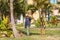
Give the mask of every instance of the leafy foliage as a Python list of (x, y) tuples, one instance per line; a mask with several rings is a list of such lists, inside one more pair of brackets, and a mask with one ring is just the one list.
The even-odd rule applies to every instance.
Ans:
[[(20, 14), (26, 15), (24, 13), (24, 9), (25, 5), (24, 7), (24, 1), (22, 0), (14, 0), (14, 9), (13, 7), (14, 11), (14, 15), (17, 17), (21, 15)], [(10, 16), (10, 2), (11, 1), (7, 0), (2, 1), (4, 0), (0, 0), (0, 11), (3, 16), (4, 13), (5, 16), (8, 15)]]
[(35, 21), (35, 25), (36, 27), (40, 27), (40, 20), (38, 19), (36, 20)]
[(53, 25), (57, 25), (57, 17), (55, 16), (51, 16), (51, 22)]
[(6, 38), (8, 36), (9, 38), (12, 34), (13, 35), (11, 28), (9, 25), (10, 25), (8, 21), (8, 17), (6, 16), (7, 17), (3, 16), (3, 20), (1, 20), (0, 29), (0, 31), (3, 33), (0, 33), (2, 38), (4, 36), (2, 36), (3, 34)]
[[(14, 9), (15, 15), (19, 16), (21, 13), (24, 14), (24, 1), (22, 0), (14, 0)], [(17, 13), (17, 14), (16, 15), (16, 13)]]
[(9, 6), (9, 1), (7, 0), (3, 0), (5, 1), (1, 0), (0, 3), (1, 1), (0, 8), (1, 14), (2, 12), (5, 16), (7, 13), (7, 16), (10, 11)]
[(8, 24), (8, 18), (6, 16), (6, 19), (4, 15), (3, 17), (3, 21), (2, 19), (0, 26), (0, 30), (6, 30), (6, 28)]

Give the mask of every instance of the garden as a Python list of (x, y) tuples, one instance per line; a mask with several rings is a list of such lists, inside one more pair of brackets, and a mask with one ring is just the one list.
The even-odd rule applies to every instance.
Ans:
[[(60, 40), (60, 6), (59, 8), (60, 4), (53, 4), (49, 2), (51, 1), (47, 0), (35, 0), (30, 3), (31, 0), (30, 1), (24, 0), (3, 0), (5, 1), (1, 0), (0, 1), (0, 40)], [(29, 32), (28, 30), (29, 34), (28, 36), (27, 33), (27, 28), (25, 28), (26, 14), (29, 14), (29, 17), (31, 17), (31, 21), (29, 21), (30, 23), (31, 24), (29, 30), (28, 28)], [(37, 14), (38, 12), (38, 16)], [(22, 13), (22, 17), (21, 15)], [(56, 6), (57, 5), (59, 6)], [(55, 14), (56, 13), (58, 14)]]

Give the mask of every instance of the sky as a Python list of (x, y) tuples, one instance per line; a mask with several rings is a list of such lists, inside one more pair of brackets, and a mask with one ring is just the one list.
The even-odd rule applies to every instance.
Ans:
[(50, 3), (55, 4), (57, 4), (57, 0), (50, 0)]

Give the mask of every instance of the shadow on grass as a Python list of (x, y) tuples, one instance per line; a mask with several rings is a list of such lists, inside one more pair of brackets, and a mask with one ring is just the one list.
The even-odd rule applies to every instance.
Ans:
[[(49, 35), (47, 36), (52, 35), (59, 35), (60, 37), (60, 30), (46, 30), (45, 35)], [(40, 30), (36, 30), (32, 29), (30, 31), (30, 35), (41, 35), (40, 32)], [(27, 33), (25, 29), (23, 29), (19, 31), (25, 35), (27, 35)]]
[[(40, 35), (40, 33), (30, 32), (30, 35)], [(27, 35), (27, 32), (22, 30), (19, 31), (21, 32), (26, 35)]]
[(41, 35), (38, 33), (30, 33), (30, 35)]

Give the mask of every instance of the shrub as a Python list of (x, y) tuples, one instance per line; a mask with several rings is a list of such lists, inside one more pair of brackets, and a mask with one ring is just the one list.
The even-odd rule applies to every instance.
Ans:
[(57, 17), (55, 16), (51, 16), (51, 21), (50, 19), (51, 24), (56, 25), (57, 21)]
[(18, 30), (22, 29), (20, 28), (24, 26), (24, 24), (22, 23), (18, 24), (16, 24), (17, 28), (16, 26), (17, 30)]
[(0, 33), (1, 36), (0, 37), (9, 37), (13, 34), (12, 31), (11, 27), (8, 25), (10, 25), (8, 21), (8, 17), (6, 16), (7, 17), (3, 16), (3, 20), (0, 21), (1, 22), (0, 25), (0, 31), (3, 33)]
[(21, 27), (25, 24), (21, 23), (20, 24), (16, 24), (17, 27)]
[(40, 27), (40, 20), (38, 19), (36, 20), (35, 21), (35, 25), (36, 27)]
[(7, 17), (3, 16), (3, 19), (0, 24), (0, 30), (6, 30), (8, 25), (8, 17), (6, 16)]

